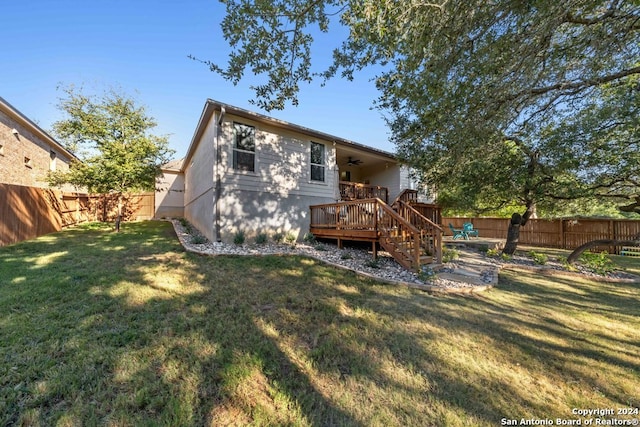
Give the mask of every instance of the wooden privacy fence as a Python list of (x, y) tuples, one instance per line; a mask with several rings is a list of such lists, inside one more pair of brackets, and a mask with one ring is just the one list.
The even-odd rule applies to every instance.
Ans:
[[(0, 184), (0, 246), (6, 245), (29, 239), (60, 230), (65, 227), (88, 221), (109, 221), (116, 217), (117, 205), (114, 196), (91, 195), (80, 193), (63, 192), (56, 190), (5, 184)], [(154, 193), (148, 193), (128, 196), (124, 211), (126, 219), (151, 219), (154, 215)]]
[[(519, 242), (526, 245), (567, 249), (574, 249), (583, 244), (593, 240), (608, 239), (631, 240), (640, 233), (640, 220), (612, 219), (558, 219), (554, 220), (530, 219), (525, 226), (521, 227)], [(500, 218), (473, 218), (443, 217), (442, 222), (447, 233), (449, 222), (456, 228), (462, 228), (463, 223), (468, 222), (473, 223), (474, 228), (479, 230), (479, 237), (506, 239), (510, 219)], [(610, 253), (620, 254), (622, 247), (614, 247), (604, 246), (593, 249), (600, 251), (605, 250)]]

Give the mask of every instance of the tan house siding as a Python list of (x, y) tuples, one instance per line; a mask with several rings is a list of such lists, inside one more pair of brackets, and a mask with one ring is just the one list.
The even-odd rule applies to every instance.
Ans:
[(155, 205), (155, 218), (184, 217), (184, 175), (178, 170), (162, 170), (162, 174), (158, 179), (156, 184)]
[[(228, 115), (223, 124), (221, 141), (224, 147), (221, 162), (222, 168), (223, 186), (228, 190), (255, 191), (276, 193), (282, 195), (298, 195), (334, 198), (335, 192), (335, 151), (331, 142), (315, 138), (311, 138), (300, 133), (286, 132), (266, 125), (242, 118)], [(255, 128), (256, 151), (255, 156), (255, 172), (233, 170), (233, 122), (249, 125)], [(311, 180), (310, 171), (310, 149), (312, 141), (325, 145), (325, 182), (315, 182)]]
[[(222, 124), (219, 142), (221, 146), (221, 192), (218, 207), (220, 211), (220, 240), (230, 241), (237, 232), (242, 231), (250, 239), (258, 234), (291, 233), (300, 237), (309, 229), (309, 205), (336, 201), (335, 151), (332, 142), (318, 138), (312, 138), (301, 133), (288, 131), (242, 117), (227, 114)], [(255, 156), (254, 171), (241, 171), (233, 169), (234, 122), (255, 127)], [(311, 180), (310, 150), (312, 141), (325, 145), (325, 182), (316, 182)]]
[[(350, 180), (358, 182), (370, 181), (370, 184), (389, 187), (393, 195), (400, 193), (400, 167), (392, 154), (317, 131), (214, 101), (208, 99), (197, 126), (181, 170), (184, 175), (184, 216), (210, 240), (232, 241), (236, 233), (243, 232), (249, 241), (258, 234), (292, 233), (300, 239), (309, 229), (310, 206), (334, 202), (341, 197), (338, 184), (340, 168), (349, 163), (351, 157), (360, 159), (365, 168), (352, 175)], [(253, 126), (255, 147), (253, 170), (234, 169), (233, 159), (235, 140), (234, 123)], [(322, 144), (324, 148), (323, 164), (313, 164), (313, 171), (324, 170), (324, 181), (311, 180), (311, 155), (312, 143)], [(249, 151), (243, 148), (241, 159), (246, 163)]]
[(48, 188), (47, 175), (50, 170), (68, 171), (72, 156), (57, 143), (54, 139), (0, 97), (0, 183), (44, 188)]
[(213, 114), (207, 122), (202, 124), (205, 128), (203, 133), (191, 155), (185, 159), (184, 172), (184, 216), (211, 241), (215, 241), (214, 230), (214, 216), (215, 180), (214, 173), (216, 158), (216, 137), (217, 133), (216, 114)]

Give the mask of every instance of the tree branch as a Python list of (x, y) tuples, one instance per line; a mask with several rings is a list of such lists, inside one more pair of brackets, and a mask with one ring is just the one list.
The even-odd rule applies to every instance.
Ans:
[(508, 98), (511, 99), (516, 99), (525, 94), (540, 95), (557, 90), (569, 91), (576, 90), (580, 90), (589, 87), (599, 86), (603, 84), (617, 80), (631, 75), (640, 74), (640, 65), (632, 68), (624, 70), (611, 74), (591, 79), (573, 82), (561, 82), (550, 86), (526, 89)]

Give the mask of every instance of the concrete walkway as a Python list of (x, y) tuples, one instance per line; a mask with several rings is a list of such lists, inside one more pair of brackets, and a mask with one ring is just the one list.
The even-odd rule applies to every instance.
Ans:
[(444, 265), (438, 272), (438, 276), (444, 279), (454, 281), (473, 284), (479, 286), (495, 286), (498, 282), (498, 276), (499, 270), (498, 266), (486, 259), (484, 255), (476, 250), (464, 247), (459, 247), (455, 249), (459, 252), (459, 258)]

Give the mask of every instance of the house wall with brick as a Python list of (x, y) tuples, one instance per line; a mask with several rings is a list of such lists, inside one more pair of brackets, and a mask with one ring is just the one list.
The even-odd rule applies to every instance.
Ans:
[(48, 188), (47, 175), (49, 171), (54, 170), (63, 171), (68, 169), (73, 156), (43, 130), (2, 98), (0, 98), (0, 183), (43, 188)]

